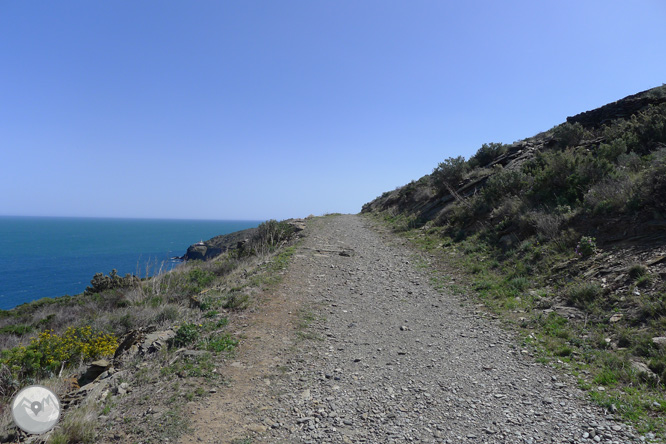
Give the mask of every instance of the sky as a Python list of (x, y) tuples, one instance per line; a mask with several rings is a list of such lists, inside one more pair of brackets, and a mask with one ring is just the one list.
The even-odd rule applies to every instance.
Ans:
[(423, 176), (448, 157), (473, 155), (484, 142), (510, 143), (552, 128), (570, 116), (666, 83), (666, 3), (662, 0), (455, 1), (436, 0), (170, 1), (3, 1), (0, 9), (0, 215), (67, 216), (197, 219), (282, 219), (335, 212), (355, 213), (376, 196)]

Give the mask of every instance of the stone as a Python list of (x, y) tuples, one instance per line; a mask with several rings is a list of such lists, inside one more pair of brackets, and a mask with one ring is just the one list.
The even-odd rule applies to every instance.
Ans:
[(104, 359), (92, 362), (86, 371), (78, 380), (78, 384), (82, 387), (94, 381), (107, 370), (111, 367), (111, 363), (108, 361)]
[(643, 377), (649, 379), (658, 379), (658, 376), (653, 372), (649, 368), (646, 364), (636, 361), (631, 361), (631, 366), (633, 370)]
[(619, 313), (615, 313), (617, 314), (612, 315), (609, 320), (609, 323), (615, 323), (619, 321), (623, 318), (623, 314)]
[(167, 345), (168, 341), (176, 336), (176, 332), (170, 329), (169, 330), (151, 333), (145, 336), (145, 338), (142, 342), (140, 347), (143, 353), (152, 353), (158, 351)]
[(660, 337), (654, 337), (653, 336), (652, 341), (658, 348), (662, 349), (666, 348), (666, 337), (662, 337), (664, 336)]

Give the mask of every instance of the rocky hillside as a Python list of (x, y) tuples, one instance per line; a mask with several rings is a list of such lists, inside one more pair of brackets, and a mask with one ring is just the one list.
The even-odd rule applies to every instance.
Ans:
[(666, 409), (663, 391), (666, 386), (666, 84), (577, 115), (543, 133), (508, 145), (497, 143), (484, 144), (472, 158), (454, 157), (442, 161), (432, 173), (379, 197), (363, 206), (362, 212), (384, 219), (395, 229), (440, 258), (440, 267), (461, 267), (468, 272), (466, 285), (458, 290), (477, 294), (485, 304), (521, 329), (543, 352), (543, 358), (570, 368), (596, 401), (629, 417), (645, 419), (649, 427), (664, 427), (657, 419)]
[[(529, 192), (523, 203), (530, 207), (566, 205), (593, 210), (594, 215), (604, 213), (604, 221), (609, 213), (619, 216), (634, 216), (636, 211), (611, 211), (622, 209), (586, 208), (586, 204), (615, 204), (611, 199), (628, 190), (610, 190), (604, 194), (600, 188), (617, 188), (630, 172), (640, 170), (647, 174), (664, 159), (666, 144), (666, 85), (630, 96), (599, 108), (567, 118), (567, 122), (537, 135), (508, 145), (493, 143), (485, 144), (467, 161), (461, 158), (450, 158), (440, 164), (432, 173), (395, 190), (387, 192), (363, 206), (362, 212), (386, 212), (408, 216), (413, 219), (412, 225), (433, 221), (440, 226), (452, 221), (467, 227), (498, 208), (499, 197), (489, 194), (508, 193), (505, 198)], [(462, 221), (450, 213), (461, 200), (480, 194), (490, 177), (495, 177), (492, 190), (486, 190), (486, 203), (475, 209), (475, 217)], [(642, 197), (647, 197), (640, 203), (655, 206), (664, 211), (663, 203), (645, 196), (651, 190), (645, 189)], [(535, 169), (545, 172), (549, 177), (537, 177)], [(581, 171), (579, 167), (594, 170), (597, 166), (601, 171)], [(548, 171), (546, 166), (552, 166), (555, 171)], [(658, 177), (648, 177), (655, 180), (661, 184)], [(651, 185), (646, 183), (625, 185)], [(647, 219), (655, 219), (649, 213)]]

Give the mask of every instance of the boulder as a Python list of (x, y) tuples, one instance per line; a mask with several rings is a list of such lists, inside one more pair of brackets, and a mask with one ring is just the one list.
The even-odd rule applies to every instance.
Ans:
[(82, 387), (94, 381), (102, 374), (109, 369), (113, 365), (108, 361), (104, 359), (95, 361), (89, 365), (86, 371), (78, 380), (78, 385)]
[(657, 380), (660, 378), (653, 372), (651, 371), (647, 365), (641, 362), (635, 361), (631, 361), (631, 366), (634, 371), (642, 378), (646, 380)]
[(654, 337), (653, 336), (652, 341), (659, 349), (665, 349), (666, 347), (666, 337)]

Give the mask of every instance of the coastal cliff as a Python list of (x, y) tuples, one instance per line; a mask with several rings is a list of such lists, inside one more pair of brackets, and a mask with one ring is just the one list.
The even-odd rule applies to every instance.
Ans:
[[(266, 226), (263, 223), (262, 226), (239, 231), (224, 235), (217, 236), (205, 241), (199, 242), (190, 246), (185, 254), (181, 259), (186, 261), (191, 260), (201, 260), (205, 261), (210, 260), (222, 254), (239, 249), (250, 248), (252, 244), (261, 243), (263, 237), (267, 235), (270, 237), (272, 233), (265, 233)], [(291, 232), (296, 233), (302, 231), (305, 227), (304, 219), (289, 219), (282, 222)]]
[(189, 246), (186, 253), (182, 256), (181, 260), (209, 260), (222, 254), (238, 248), (257, 234), (258, 228), (252, 228), (243, 230), (224, 235), (216, 236), (206, 241), (200, 242)]

